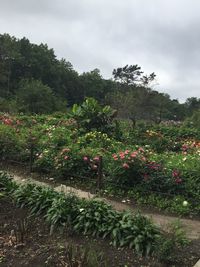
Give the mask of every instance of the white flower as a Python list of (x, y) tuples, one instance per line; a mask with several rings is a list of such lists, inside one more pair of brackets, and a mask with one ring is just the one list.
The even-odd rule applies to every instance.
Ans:
[(125, 203), (126, 203), (126, 200), (123, 200), (120, 202)]
[(84, 208), (82, 208), (78, 210), (81, 212), (84, 211)]
[(188, 204), (188, 202), (187, 201), (183, 201), (183, 206), (185, 206), (185, 208)]

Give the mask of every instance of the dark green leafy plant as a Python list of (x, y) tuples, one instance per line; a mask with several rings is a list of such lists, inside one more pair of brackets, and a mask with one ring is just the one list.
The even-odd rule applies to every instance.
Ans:
[(52, 199), (52, 203), (49, 207), (45, 216), (46, 220), (53, 226), (51, 227), (61, 226), (65, 225), (70, 226), (72, 225), (79, 212), (79, 205), (80, 201), (76, 196), (72, 194), (66, 195), (62, 194), (58, 194), (57, 196)]
[(74, 104), (71, 112), (71, 116), (76, 120), (78, 124), (82, 129), (84, 131), (98, 130), (102, 132), (108, 132), (113, 128), (112, 125), (112, 121), (116, 114), (116, 111), (114, 110), (109, 106), (101, 107), (99, 103), (93, 98), (88, 98), (80, 105)]
[(186, 237), (185, 233), (182, 228), (180, 221), (174, 221), (174, 222), (168, 225), (168, 234), (164, 233), (163, 235), (160, 235), (155, 246), (156, 247), (155, 251), (155, 255), (156, 255), (158, 259), (169, 264), (175, 261), (177, 255), (173, 252), (178, 250), (177, 249), (185, 246), (188, 245), (189, 241)]
[[(52, 230), (56, 227), (63, 226), (67, 226), (77, 232), (110, 239), (113, 245), (119, 247), (128, 246), (134, 249), (139, 253), (145, 255), (150, 255), (153, 251), (154, 246), (159, 234), (159, 230), (153, 225), (149, 219), (139, 214), (133, 215), (126, 212), (116, 212), (110, 205), (98, 200), (81, 200), (74, 195), (69, 194), (57, 193), (51, 189), (31, 184), (27, 184), (25, 185), (21, 185), (17, 187), (14, 186), (12, 195), (17, 204), (21, 207), (27, 206), (33, 215), (43, 214), (43, 215), (50, 224)], [(7, 177), (5, 174), (3, 184), (6, 191), (11, 186), (6, 181)]]
[(13, 193), (18, 187), (14, 181), (13, 180), (11, 176), (10, 176), (6, 173), (2, 171), (0, 171), (0, 193), (4, 194)]
[(72, 267), (106, 267), (107, 265), (104, 259), (102, 254), (95, 251), (89, 248), (85, 248), (78, 246), (68, 245), (66, 249), (66, 253), (65, 253), (67, 261), (67, 266)]

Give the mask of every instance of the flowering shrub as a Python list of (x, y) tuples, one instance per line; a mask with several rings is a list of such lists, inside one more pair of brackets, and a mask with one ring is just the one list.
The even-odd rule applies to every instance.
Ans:
[(97, 176), (98, 167), (99, 161), (98, 150), (94, 150), (92, 151), (89, 149), (80, 149), (80, 147), (76, 145), (74, 145), (70, 147), (65, 147), (61, 149), (55, 157), (54, 160), (54, 165), (56, 172), (59, 176), (66, 177), (75, 175), (76, 176), (84, 176), (92, 178), (93, 177)]
[(120, 142), (106, 133), (104, 133), (99, 130), (83, 130), (77, 127), (77, 123), (74, 118), (69, 118), (65, 115), (53, 116), (46, 116), (42, 115), (38, 116), (11, 116), (3, 113), (0, 117), (0, 159), (12, 159), (29, 163), (30, 149), (31, 144), (33, 145), (34, 161), (34, 166), (37, 171), (52, 173), (63, 178), (73, 176), (84, 176), (90, 178), (97, 177), (99, 156), (103, 156), (103, 172), (105, 185), (106, 187), (109, 181), (113, 185), (133, 187), (138, 186), (143, 190), (156, 191), (169, 194), (178, 194), (187, 200), (191, 198), (196, 202), (200, 201), (200, 138), (200, 134), (196, 129), (179, 126), (151, 126), (132, 129), (128, 131), (124, 122), (121, 129), (123, 142)]
[(147, 160), (145, 150), (141, 147), (137, 149), (132, 151), (128, 149), (124, 151), (121, 151), (112, 155), (112, 159), (109, 166), (109, 176), (116, 182), (120, 184), (127, 185), (131, 185), (129, 186), (136, 184), (140, 182), (142, 178), (143, 169)]
[(26, 159), (27, 155), (27, 146), (25, 138), (23, 134), (19, 135), (15, 128), (12, 127), (7, 125), (0, 125), (0, 158), (4, 160), (7, 159), (19, 159), (23, 160)]
[(103, 148), (108, 149), (114, 148), (119, 142), (111, 138), (105, 133), (100, 132), (96, 131), (91, 131), (93, 132), (89, 132), (84, 135), (79, 137), (77, 141), (80, 145), (84, 147), (86, 143), (87, 144), (90, 145), (90, 146)]

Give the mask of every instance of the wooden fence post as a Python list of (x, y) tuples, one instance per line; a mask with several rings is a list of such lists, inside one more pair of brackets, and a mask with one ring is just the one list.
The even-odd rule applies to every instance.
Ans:
[(102, 189), (103, 185), (103, 163), (102, 156), (99, 156), (98, 169), (97, 184), (97, 188), (98, 190)]

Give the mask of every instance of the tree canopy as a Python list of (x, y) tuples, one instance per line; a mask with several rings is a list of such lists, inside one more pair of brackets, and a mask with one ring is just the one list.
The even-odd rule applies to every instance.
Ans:
[(119, 110), (118, 115), (127, 118), (144, 119), (158, 121), (165, 119), (170, 119), (181, 120), (188, 116), (192, 116), (192, 114), (200, 109), (200, 99), (195, 97), (187, 99), (184, 104), (180, 104), (177, 100), (171, 99), (169, 95), (161, 93), (151, 88), (151, 84), (155, 81), (156, 73), (145, 74), (139, 65), (135, 64), (118, 67), (113, 70), (113, 78), (108, 79), (104, 79), (101, 74), (99, 69), (95, 69), (81, 74), (75, 71), (71, 63), (65, 59), (58, 59), (53, 49), (48, 48), (47, 44), (33, 44), (26, 38), (18, 39), (7, 34), (0, 34), (0, 111), (19, 111), (39, 113), (47, 113), (64, 108), (66, 101), (69, 107), (76, 103), (79, 104), (83, 102), (85, 98), (90, 97), (94, 98), (102, 104), (109, 104), (115, 109)]

